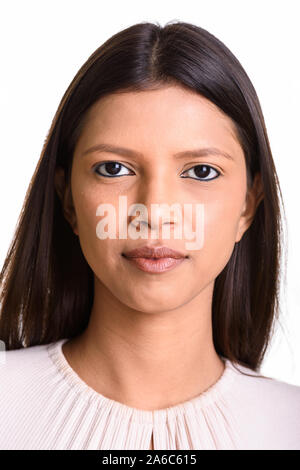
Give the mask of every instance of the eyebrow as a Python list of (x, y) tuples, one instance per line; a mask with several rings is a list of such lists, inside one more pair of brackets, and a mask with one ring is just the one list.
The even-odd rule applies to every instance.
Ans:
[[(104, 143), (100, 143), (91, 147), (82, 153), (82, 156), (94, 152), (106, 152), (116, 154), (127, 157), (134, 158), (143, 158), (143, 154), (137, 151), (130, 149), (109, 144)], [(173, 155), (176, 159), (191, 157), (199, 157), (211, 155), (220, 156), (224, 157), (227, 159), (234, 160), (234, 158), (228, 153), (215, 147), (208, 147), (204, 148), (201, 148), (182, 151), (178, 152)]]

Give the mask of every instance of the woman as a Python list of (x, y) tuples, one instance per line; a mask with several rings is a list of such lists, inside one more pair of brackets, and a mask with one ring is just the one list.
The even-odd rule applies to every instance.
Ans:
[[(148, 23), (136, 24), (114, 35), (93, 53), (74, 78), (63, 97), (53, 121), (25, 200), (17, 231), (1, 272), (2, 298), (0, 337), (6, 346), (6, 362), (1, 366), (0, 449), (300, 449), (300, 387), (259, 375), (259, 369), (268, 345), (278, 308), (281, 243), (280, 189), (257, 94), (241, 65), (225, 45), (207, 31), (192, 24), (178, 22), (164, 26)], [(186, 231), (177, 239), (174, 234), (185, 226), (199, 237), (193, 246)], [(167, 211), (174, 203), (179, 211)], [(183, 212), (186, 203), (192, 210)]]

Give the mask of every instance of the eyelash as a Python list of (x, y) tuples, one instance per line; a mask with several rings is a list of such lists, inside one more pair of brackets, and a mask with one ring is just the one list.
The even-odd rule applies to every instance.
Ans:
[[(213, 170), (218, 174), (214, 178), (204, 179), (199, 178), (201, 177), (196, 178), (194, 177), (185, 176), (182, 178), (187, 178), (194, 179), (198, 181), (202, 181), (204, 182), (213, 180), (218, 178), (221, 174), (220, 172), (213, 167), (209, 165), (205, 164), (198, 164), (184, 171), (184, 173), (185, 173), (197, 167), (201, 167), (203, 166)], [(125, 165), (121, 164), (117, 161), (107, 161), (96, 165), (93, 170), (99, 175), (106, 178), (114, 178), (124, 176), (128, 176), (128, 174), (124, 175), (109, 175), (111, 176), (104, 175), (98, 172), (97, 169), (102, 165), (104, 165), (110, 163), (117, 163), (123, 167), (128, 169), (130, 171)]]

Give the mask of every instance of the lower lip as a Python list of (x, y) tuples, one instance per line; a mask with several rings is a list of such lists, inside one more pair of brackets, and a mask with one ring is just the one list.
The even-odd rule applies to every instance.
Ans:
[(180, 264), (186, 259), (182, 258), (177, 259), (173, 258), (159, 258), (155, 259), (147, 258), (129, 258), (125, 256), (125, 258), (136, 266), (141, 270), (145, 272), (152, 273), (160, 273), (168, 271), (173, 269)]

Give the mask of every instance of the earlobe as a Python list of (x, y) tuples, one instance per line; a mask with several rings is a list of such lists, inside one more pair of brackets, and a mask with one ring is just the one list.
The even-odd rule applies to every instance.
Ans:
[(77, 223), (75, 211), (73, 202), (72, 197), (71, 190), (69, 186), (67, 186), (64, 197), (64, 213), (65, 217), (68, 221), (73, 231), (77, 236), (78, 234)]
[(237, 233), (236, 242), (239, 242), (244, 234), (250, 226), (255, 216), (256, 211), (258, 206), (264, 197), (263, 188), (261, 179), (261, 175), (258, 171), (255, 175), (252, 186), (247, 193), (245, 202), (243, 208), (239, 223), (238, 231)]
[(64, 169), (58, 166), (55, 171), (55, 175), (54, 182), (56, 191), (61, 201), (64, 216), (71, 226), (72, 229), (75, 234), (78, 235), (78, 231), (76, 217), (71, 192), (69, 186), (66, 186)]
[(253, 183), (251, 190), (253, 194), (254, 201), (255, 207), (255, 211), (256, 211), (258, 206), (260, 203), (264, 198), (263, 184), (262, 183), (261, 175), (258, 171), (255, 175)]
[(64, 169), (61, 167), (57, 167), (55, 171), (54, 179), (54, 183), (56, 191), (61, 201), (63, 201), (63, 197), (65, 188), (65, 180)]

